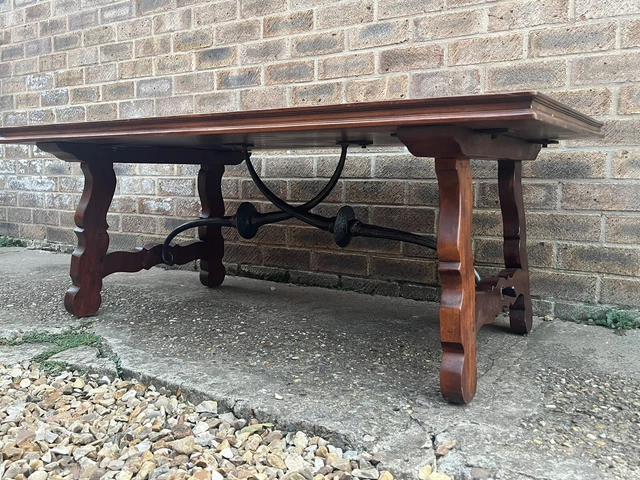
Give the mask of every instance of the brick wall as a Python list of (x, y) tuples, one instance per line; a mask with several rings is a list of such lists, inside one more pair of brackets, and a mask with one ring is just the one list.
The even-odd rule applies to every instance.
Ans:
[[(583, 304), (640, 307), (640, 2), (633, 0), (560, 0), (506, 1), (458, 0), (134, 0), (0, 0), (0, 124), (6, 126), (351, 102), (530, 89), (538, 89), (606, 123), (607, 139), (568, 142), (545, 150), (537, 162), (527, 164), (525, 190), (533, 287), (537, 312), (569, 316), (581, 311)], [(228, 231), (227, 261), (240, 273), (417, 298), (437, 297), (437, 271), (433, 253), (415, 246), (359, 239), (347, 250), (336, 249), (329, 236), (293, 222), (263, 228), (255, 242), (244, 242)], [(435, 235), (437, 192), (432, 162), (411, 158), (403, 150), (371, 150), (353, 155), (325, 213), (334, 212), (343, 201), (354, 205), (360, 217), (374, 223)], [(83, 184), (77, 166), (63, 163), (27, 146), (0, 146), (0, 234), (72, 244), (73, 212)], [(110, 219), (113, 245), (131, 246), (157, 240), (185, 218), (198, 215), (193, 166), (119, 165), (120, 180)], [(292, 201), (309, 199), (331, 173), (339, 152), (318, 151), (306, 154), (287, 152), (256, 157), (259, 169), (278, 193)], [(476, 162), (474, 246), (481, 272), (500, 261), (500, 223), (493, 162)], [(242, 166), (229, 168), (223, 185), (231, 213), (242, 199), (254, 199), (266, 207)]]

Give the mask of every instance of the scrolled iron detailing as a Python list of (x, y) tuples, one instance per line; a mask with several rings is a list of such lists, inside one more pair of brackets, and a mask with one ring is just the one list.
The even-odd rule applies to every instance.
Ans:
[[(361, 142), (340, 142), (342, 149), (340, 159), (332, 176), (326, 185), (314, 198), (299, 206), (292, 206), (280, 198), (267, 187), (257, 173), (251, 161), (250, 145), (239, 145), (242, 149), (249, 174), (260, 192), (280, 211), (264, 213), (258, 212), (254, 205), (244, 201), (239, 207), (235, 215), (222, 217), (197, 220), (180, 225), (168, 235), (162, 246), (162, 257), (164, 264), (173, 265), (170, 243), (177, 235), (189, 229), (204, 226), (219, 226), (236, 228), (240, 236), (247, 239), (253, 238), (261, 226), (294, 218), (319, 229), (332, 233), (336, 244), (344, 249), (354, 237), (379, 238), (416, 244), (432, 249), (437, 249), (437, 241), (431, 238), (403, 231), (364, 223), (356, 218), (354, 210), (351, 206), (342, 206), (336, 216), (331, 218), (311, 213), (310, 210), (320, 204), (331, 192), (339, 180), (345, 164), (348, 146), (354, 144), (364, 147), (372, 142), (363, 141)], [(480, 276), (475, 271), (476, 280), (480, 281)]]

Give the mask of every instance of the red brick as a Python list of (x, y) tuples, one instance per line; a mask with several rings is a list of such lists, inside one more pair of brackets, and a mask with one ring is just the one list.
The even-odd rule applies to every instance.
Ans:
[(308, 250), (285, 248), (281, 248), (263, 247), (263, 261), (265, 266), (274, 266), (282, 268), (301, 269), (309, 269), (311, 262), (311, 252)]
[(435, 261), (427, 261), (407, 260), (378, 257), (371, 257), (371, 275), (375, 277), (395, 280), (398, 281), (406, 281), (427, 284), (437, 284), (437, 269)]
[(400, 204), (404, 203), (405, 192), (404, 191), (405, 186), (403, 182), (391, 181), (350, 181), (346, 183), (346, 198), (347, 202), (365, 203), (371, 203)]

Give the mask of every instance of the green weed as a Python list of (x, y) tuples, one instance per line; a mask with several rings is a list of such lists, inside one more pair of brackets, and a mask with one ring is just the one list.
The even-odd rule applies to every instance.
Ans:
[(640, 317), (633, 313), (634, 312), (613, 309), (608, 311), (603, 315), (588, 318), (585, 320), (576, 319), (574, 316), (571, 320), (577, 323), (585, 323), (591, 325), (596, 325), (618, 330), (628, 330), (640, 328)]
[(5, 236), (0, 236), (0, 247), (26, 247), (27, 243), (21, 240), (12, 238)]

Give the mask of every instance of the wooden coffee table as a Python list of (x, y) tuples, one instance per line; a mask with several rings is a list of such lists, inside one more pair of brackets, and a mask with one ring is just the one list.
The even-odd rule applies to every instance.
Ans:
[[(442, 395), (451, 402), (468, 403), (475, 395), (477, 378), (476, 359), (476, 335), (481, 326), (492, 322), (505, 305), (509, 308), (511, 331), (522, 334), (531, 331), (532, 319), (520, 162), (535, 159), (542, 146), (559, 140), (598, 135), (603, 125), (537, 92), (513, 93), (266, 110), (87, 123), (0, 128), (0, 143), (33, 144), (65, 161), (80, 162), (86, 183), (75, 217), (78, 245), (71, 259), (72, 285), (65, 295), (66, 310), (79, 317), (94, 315), (101, 305), (102, 279), (113, 272), (135, 272), (163, 262), (181, 264), (200, 259), (200, 281), (207, 287), (219, 286), (225, 277), (222, 227), (237, 228), (240, 235), (250, 239), (261, 226), (294, 217), (333, 234), (337, 244), (345, 247), (355, 235), (407, 241), (437, 248), (441, 285), (440, 330), (443, 353), (440, 376)], [(294, 207), (276, 197), (262, 183), (249, 162), (252, 149), (294, 149), (334, 147), (342, 151), (340, 163), (344, 165), (348, 146), (406, 146), (414, 156), (434, 158), (440, 196), (437, 244), (425, 237), (360, 222), (347, 205), (333, 218), (324, 218), (309, 211), (326, 197), (340, 175), (340, 165), (325, 190), (304, 205)], [(182, 245), (159, 245), (110, 253), (106, 218), (116, 185), (113, 163), (199, 164), (198, 189), (203, 209), (199, 221), (191, 225), (199, 227), (199, 240)], [(471, 158), (499, 161), (498, 182), (504, 233), (504, 269), (494, 277), (478, 280), (474, 274), (471, 232), (473, 206)], [(271, 214), (262, 214), (246, 202), (234, 216), (226, 216), (220, 182), (226, 165), (244, 162), (261, 190), (279, 209)]]

